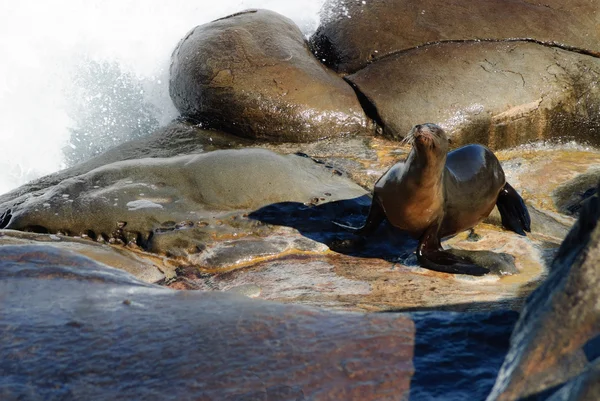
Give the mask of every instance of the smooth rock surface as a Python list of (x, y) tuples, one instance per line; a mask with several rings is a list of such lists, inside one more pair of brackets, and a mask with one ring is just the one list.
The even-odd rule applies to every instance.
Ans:
[(463, 0), (459, 2), (450, 2), (438, 0), (383, 0), (355, 1), (327, 0), (321, 11), (321, 24), (311, 39), (311, 45), (319, 59), (325, 59), (325, 63), (340, 72), (354, 72), (374, 61), (390, 54), (428, 43), (446, 41), (528, 39), (591, 51), (600, 55), (600, 32), (596, 29), (600, 22), (600, 5), (599, 1), (572, 0), (566, 1), (552, 0), (542, 3), (531, 1), (477, 0)]
[(600, 59), (563, 50), (525, 42), (475, 42), (471, 43), (443, 43), (421, 47), (386, 57), (347, 77), (372, 104), (376, 110), (376, 119), (387, 136), (397, 138), (405, 136), (415, 123), (434, 122), (446, 130), (456, 145), (476, 142), (497, 149), (508, 148), (524, 143), (552, 138), (571, 139), (598, 146), (600, 142), (598, 131), (600, 124)]
[[(0, 291), (2, 302), (0, 320), (0, 398), (7, 400), (27, 399), (150, 400), (332, 400), (406, 400), (413, 370), (414, 325), (409, 317), (395, 314), (378, 314), (335, 313), (297, 305), (285, 305), (253, 300), (235, 294), (198, 292), (179, 292), (139, 282), (127, 273), (98, 264), (86, 258), (45, 246), (6, 246), (0, 256)], [(39, 260), (39, 254), (46, 254), (45, 262)]]
[(71, 167), (29, 182), (18, 188), (5, 194), (0, 195), (0, 204), (6, 200), (13, 199), (24, 194), (44, 189), (57, 184), (66, 179), (83, 174), (102, 166), (119, 161), (152, 157), (153, 158), (163, 158), (189, 154), (197, 154), (222, 149), (232, 149), (251, 145), (252, 141), (247, 140), (220, 131), (204, 129), (197, 125), (179, 118), (158, 129), (150, 135), (129, 141), (109, 149), (104, 153)]
[(312, 55), (300, 30), (291, 20), (271, 11), (263, 10), (248, 10), (196, 27), (183, 38), (173, 53), (170, 73), (170, 93), (175, 105), (184, 116), (192, 117), (210, 127), (221, 129), (240, 136), (277, 141), (305, 142), (330, 137), (366, 132), (367, 119), (352, 88), (333, 72), (328, 70)]
[(550, 397), (549, 396), (548, 401), (588, 401), (600, 399), (600, 359), (597, 359), (589, 368), (577, 377), (566, 384)]
[[(246, 236), (248, 230), (257, 225), (244, 217), (247, 212), (273, 203), (286, 202), (306, 203), (327, 202), (363, 196), (366, 192), (339, 173), (308, 158), (294, 155), (280, 155), (264, 149), (243, 149), (218, 151), (195, 155), (125, 161), (106, 165), (85, 174), (68, 179), (42, 192), (24, 195), (2, 205), (2, 228), (49, 233), (63, 232), (72, 235), (85, 234), (91, 238), (125, 244), (132, 242), (145, 249), (166, 252), (173, 244), (166, 241), (163, 249), (154, 236), (162, 233), (171, 234), (175, 231), (188, 230), (190, 243), (186, 247), (204, 247), (209, 239), (219, 235), (235, 238), (241, 225)], [(226, 226), (221, 219), (232, 220)]]
[(488, 401), (497, 400), (513, 400), (539, 393), (566, 382), (578, 375), (589, 365), (588, 351), (598, 357), (598, 338), (600, 331), (600, 251), (600, 199), (596, 195), (583, 206), (579, 219), (561, 246), (551, 268), (550, 277), (529, 297), (511, 338), (511, 347)]
[[(134, 276), (139, 280), (148, 283), (155, 283), (168, 281), (177, 275), (176, 271), (177, 265), (165, 257), (140, 251), (132, 248), (116, 247), (91, 241), (89, 239), (69, 237), (63, 235), (30, 233), (10, 230), (0, 230), (0, 255), (6, 250), (5, 246), (24, 245), (42, 245), (61, 255), (66, 255), (67, 260), (73, 253), (84, 256), (107, 266), (124, 271)], [(41, 261), (45, 259), (43, 251), (39, 256)], [(60, 259), (51, 263), (61, 264)]]

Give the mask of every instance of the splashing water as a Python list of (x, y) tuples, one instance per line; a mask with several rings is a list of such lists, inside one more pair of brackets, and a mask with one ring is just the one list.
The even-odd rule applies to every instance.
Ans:
[(147, 134), (160, 125), (165, 124), (177, 115), (168, 93), (168, 69), (171, 52), (180, 39), (193, 27), (248, 8), (266, 8), (280, 13), (294, 20), (307, 36), (318, 26), (318, 14), (324, 0), (291, 1), (269, 0), (223, 0), (219, 1), (179, 0), (164, 2), (136, 0), (94, 0), (83, 2), (72, 0), (45, 2), (25, 0), (1, 2), (0, 7), (0, 140), (3, 149), (0, 159), (0, 195), (26, 182), (95, 155), (112, 146), (131, 138)]

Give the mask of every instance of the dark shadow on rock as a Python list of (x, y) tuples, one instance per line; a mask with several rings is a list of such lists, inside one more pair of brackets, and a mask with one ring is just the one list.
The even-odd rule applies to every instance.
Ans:
[(584, 345), (583, 350), (587, 358), (590, 362), (600, 358), (600, 334), (597, 335), (597, 336), (591, 339)]
[(303, 236), (322, 243), (326, 245), (332, 250), (343, 254), (366, 258), (378, 258), (410, 265), (418, 265), (414, 253), (418, 242), (406, 233), (385, 222), (372, 234), (367, 237), (358, 236), (334, 224), (334, 221), (351, 226), (358, 227), (362, 225), (368, 213), (371, 201), (370, 197), (365, 195), (361, 197), (318, 204), (322, 200), (315, 198), (311, 204), (306, 204), (295, 202), (284, 202), (271, 204), (255, 211), (250, 214), (249, 218), (268, 224), (291, 227), (297, 229)]
[(520, 310), (524, 301), (522, 298), (509, 298), (500, 300), (484, 302), (480, 301), (457, 303), (451, 303), (442, 305), (426, 306), (421, 306), (398, 308), (392, 308), (380, 311), (377, 313), (417, 313), (440, 312), (465, 313), (470, 313), (482, 315), (491, 311), (516, 311)]
[[(393, 262), (401, 263), (408, 266), (418, 266), (415, 252), (418, 242), (407, 233), (390, 225), (387, 221), (383, 222), (375, 232), (366, 237), (356, 235), (333, 223), (334, 221), (348, 226), (361, 227), (367, 216), (372, 199), (366, 195), (361, 197), (319, 204), (323, 199), (314, 198), (312, 204), (306, 204), (294, 202), (284, 202), (272, 204), (250, 213), (249, 218), (269, 224), (292, 227), (298, 230), (304, 236), (327, 245), (331, 250), (342, 254), (366, 258), (378, 258)], [(451, 252), (489, 269), (491, 273), (496, 275), (513, 274), (518, 272), (514, 262), (514, 257), (510, 255), (488, 251), (477, 251), (452, 249)]]
[(411, 313), (416, 329), (414, 359), (415, 373), (411, 382), (410, 401), (429, 400), (483, 400), (491, 390), (508, 349), (510, 336), (519, 314), (513, 311), (500, 311), (484, 313), (455, 313), (432, 311), (426, 312)]

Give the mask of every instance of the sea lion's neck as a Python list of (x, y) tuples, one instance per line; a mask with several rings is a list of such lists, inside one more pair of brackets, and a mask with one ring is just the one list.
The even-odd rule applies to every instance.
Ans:
[(433, 184), (441, 181), (443, 176), (444, 166), (445, 168), (446, 155), (441, 156), (432, 151), (420, 151), (414, 148), (413, 147), (405, 163), (409, 168), (413, 174), (418, 174), (419, 179), (422, 183), (429, 182)]

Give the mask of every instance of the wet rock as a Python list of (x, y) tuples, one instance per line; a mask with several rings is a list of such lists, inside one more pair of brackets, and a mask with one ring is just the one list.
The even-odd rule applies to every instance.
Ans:
[[(539, 144), (520, 146), (514, 149), (500, 151), (496, 153), (502, 163), (507, 179), (522, 195), (528, 206), (532, 221), (532, 233), (549, 241), (559, 243), (563, 240), (576, 220), (569, 214), (565, 214), (567, 206), (577, 208), (583, 197), (588, 197), (587, 192), (595, 192), (595, 185), (590, 182), (597, 176), (597, 167), (600, 163), (600, 152), (592, 148), (572, 143), (558, 144)], [(500, 216), (495, 210), (486, 221), (500, 226)]]
[(46, 250), (40, 253), (39, 259), (40, 263), (44, 262), (58, 264), (64, 264), (63, 259), (68, 260), (73, 255), (80, 255), (91, 259), (101, 264), (124, 271), (134, 276), (139, 280), (148, 283), (155, 283), (172, 278), (176, 275), (174, 266), (164, 258), (127, 248), (114, 247), (96, 242), (90, 239), (67, 237), (62, 235), (29, 233), (9, 230), (0, 230), (0, 254), (3, 254), (17, 245), (40, 245)]
[[(368, 168), (372, 164), (376, 165), (379, 164), (377, 149), (379, 142), (385, 141), (381, 138), (367, 137), (358, 137), (350, 138), (344, 137), (342, 138), (330, 138), (307, 144), (289, 143), (271, 145), (267, 148), (283, 153), (302, 153), (326, 165), (348, 174), (351, 179), (370, 191), (373, 187), (375, 181), (379, 176)], [(392, 146), (397, 147), (399, 143), (395, 142)]]
[(66, 179), (86, 173), (92, 170), (115, 162), (149, 157), (158, 158), (170, 157), (187, 154), (197, 154), (222, 149), (232, 149), (250, 145), (251, 141), (219, 131), (204, 129), (197, 125), (179, 118), (147, 136), (129, 141), (114, 147), (97, 156), (71, 167), (30, 182), (8, 193), (0, 195), (0, 203), (15, 198), (24, 194), (44, 189), (57, 184)]
[(235, 286), (227, 289), (226, 291), (229, 292), (246, 296), (250, 298), (256, 298), (261, 294), (262, 290), (261, 288), (255, 285), (251, 284), (244, 284), (246, 285)]
[(327, 0), (321, 11), (321, 25), (311, 39), (311, 45), (318, 58), (336, 70), (343, 72), (354, 72), (372, 62), (396, 52), (435, 42), (445, 41), (527, 39), (590, 51), (596, 54), (600, 52), (600, 37), (596, 28), (598, 24), (598, 2), (577, 0), (566, 3), (556, 0), (539, 3), (528, 1), (512, 1), (509, 6), (502, 0), (481, 1), (469, 0), (452, 3), (436, 0), (417, 1), (391, 0), (347, 1)]
[(581, 373), (591, 362), (588, 356), (590, 345), (595, 350), (593, 358), (597, 358), (598, 340), (600, 333), (600, 313), (597, 302), (600, 294), (600, 199), (595, 195), (583, 206), (579, 219), (563, 243), (551, 267), (550, 276), (529, 298), (512, 335), (510, 349), (493, 390), (487, 400), (512, 400), (537, 394), (568, 381)]
[[(526, 297), (535, 287), (544, 274), (544, 269), (539, 260), (538, 242), (512, 233), (502, 233), (490, 226), (484, 226), (477, 228), (481, 239), (477, 244), (467, 240), (468, 233), (462, 233), (444, 243), (446, 247), (473, 252), (488, 253), (488, 259), (497, 262), (505, 253), (514, 256), (513, 275), (492, 274), (477, 278), (435, 272), (419, 267), (414, 256), (416, 242), (383, 225), (374, 235), (366, 239), (360, 249), (353, 247), (337, 252), (324, 252), (320, 254), (307, 254), (289, 253), (282, 257), (256, 261), (242, 268), (226, 272), (219, 271), (210, 277), (188, 277), (198, 289), (223, 291), (233, 287), (251, 284), (261, 288), (260, 299), (297, 303), (338, 309), (364, 311), (414, 310), (440, 308), (458, 311), (474, 311), (507, 309), (518, 310)], [(314, 229), (314, 233), (305, 228), (301, 230), (302, 235), (328, 243), (328, 238), (335, 238), (342, 234), (329, 231), (323, 227)]]
[[(341, 304), (335, 301), (336, 298), (352, 295), (359, 296), (368, 295), (371, 291), (369, 283), (359, 280), (354, 280), (335, 273), (335, 265), (325, 260), (309, 260), (305, 258), (287, 258), (258, 266), (250, 270), (240, 270), (211, 277), (205, 285), (209, 288), (220, 290), (228, 290), (232, 287), (237, 288), (242, 286), (253, 285), (261, 288), (260, 299), (273, 300), (296, 303), (301, 300), (303, 304), (340, 308)], [(345, 309), (355, 309), (346, 305)]]
[(271, 237), (268, 241), (257, 239), (248, 239), (229, 241), (219, 244), (207, 250), (197, 257), (191, 257), (192, 263), (211, 269), (215, 269), (224, 268), (228, 269), (242, 265), (245, 263), (254, 261), (258, 258), (265, 258), (278, 255), (286, 251), (290, 245), (287, 241)]
[[(49, 197), (68, 210), (74, 203), (81, 210), (93, 209), (86, 218), (78, 212), (75, 221), (87, 228), (80, 230), (66, 218), (54, 215), (53, 206), (42, 215), (62, 224), (50, 228), (33, 220), (35, 205), (44, 205), (47, 196), (43, 190), (3, 204), (6, 223), (11, 222), (15, 213), (31, 216), (29, 229), (83, 236), (112, 244), (113, 249), (146, 257), (148, 252), (172, 266), (160, 283), (178, 289), (226, 291), (235, 286), (255, 285), (261, 289), (259, 298), (349, 310), (374, 311), (403, 309), (442, 308), (449, 310), (478, 310), (519, 309), (527, 296), (547, 274), (546, 263), (551, 260), (574, 220), (558, 211), (552, 194), (564, 183), (591, 172), (600, 162), (600, 152), (573, 144), (524, 146), (498, 152), (508, 179), (527, 201), (533, 221), (533, 233), (525, 237), (500, 229), (500, 216), (476, 227), (477, 242), (465, 232), (443, 242), (446, 248), (488, 255), (493, 264), (508, 254), (515, 258), (511, 275), (503, 275), (510, 263), (499, 269), (498, 274), (476, 279), (433, 272), (419, 267), (414, 254), (417, 242), (384, 224), (376, 235), (362, 241), (333, 225), (332, 220), (357, 226), (363, 223), (371, 201), (366, 195), (388, 167), (406, 156), (407, 146), (379, 137), (375, 138), (353, 138), (346, 143), (338, 138), (309, 144), (280, 144), (272, 147), (286, 153), (299, 152), (303, 155), (278, 155), (265, 150), (230, 150), (214, 153), (215, 176), (234, 185), (234, 191), (244, 192), (253, 182), (264, 183), (263, 189), (249, 188), (256, 205), (264, 200), (264, 206), (254, 209), (244, 209), (229, 192), (222, 191), (210, 208), (204, 202), (210, 200), (202, 189), (209, 171), (183, 157), (180, 164), (163, 166), (169, 159), (145, 160), (135, 168), (139, 161), (129, 161), (128, 167), (83, 174), (64, 186), (73, 194), (63, 199), (64, 190)], [(345, 160), (355, 168), (353, 177), (363, 177), (364, 190), (350, 182), (336, 163)], [(108, 200), (108, 204), (95, 209), (82, 201), (95, 192)], [(272, 159), (274, 165), (252, 173), (245, 163), (258, 159), (265, 161)], [(287, 200), (303, 188), (308, 191), (294, 200), (271, 203), (266, 197), (274, 190)], [(233, 163), (254, 179), (227, 173), (230, 159), (239, 158), (247, 162)], [(265, 172), (275, 170), (287, 185), (267, 185)], [(107, 177), (106, 182), (91, 185), (83, 177)], [(138, 183), (153, 184), (128, 193)], [(190, 157), (212, 157), (209, 153)]]
[(245, 137), (281, 141), (302, 142), (366, 131), (367, 120), (353, 90), (338, 76), (321, 65), (309, 50), (301, 32), (292, 21), (276, 13), (265, 10), (249, 10), (196, 27), (183, 38), (172, 55), (170, 93), (175, 105), (184, 116), (193, 117), (210, 127), (217, 128)]
[(572, 380), (561, 388), (549, 398), (548, 401), (577, 401), (596, 400), (600, 399), (600, 359), (597, 359), (590, 367), (576, 378)]
[[(294, 202), (307, 209), (315, 198), (322, 203), (363, 196), (365, 191), (342, 175), (335, 174), (331, 170), (309, 158), (292, 155), (285, 156), (261, 149), (215, 151), (203, 154), (163, 158), (132, 160), (110, 164), (69, 179), (38, 193), (24, 195), (3, 204), (0, 209), (7, 213), (5, 228), (46, 233), (61, 232), (74, 235), (91, 231), (100, 239), (110, 243), (132, 244), (157, 252), (175, 252), (182, 248), (193, 254), (204, 249), (207, 243), (220, 239), (272, 231), (244, 217), (248, 212), (266, 205), (285, 202)], [(160, 236), (165, 236), (164, 249), (160, 245)], [(196, 248), (192, 253), (186, 250)]]
[(577, 216), (585, 201), (597, 193), (596, 185), (600, 180), (600, 169), (595, 168), (591, 171), (580, 175), (569, 181), (564, 183), (553, 192), (552, 196), (559, 212), (572, 216)]
[(238, 148), (251, 145), (251, 141), (220, 131), (206, 129), (183, 119), (173, 121), (165, 126), (158, 129), (149, 136), (124, 143), (109, 150), (99, 157), (92, 159), (94, 163), (83, 163), (80, 168), (81, 172), (85, 166), (89, 170), (114, 162), (149, 157), (161, 158), (182, 155), (202, 153), (223, 149)]
[(384, 58), (347, 77), (377, 110), (376, 119), (387, 136), (397, 138), (404, 136), (415, 123), (435, 122), (447, 131), (456, 145), (476, 142), (497, 149), (510, 147), (527, 142), (552, 138), (571, 139), (596, 145), (600, 144), (597, 128), (600, 124), (600, 87), (596, 84), (600, 79), (600, 59), (538, 44), (522, 42), (475, 42), (471, 43), (446, 43), (424, 46)]
[[(2, 301), (0, 355), (0, 399), (143, 399), (180, 400), (199, 394), (207, 399), (350, 399), (373, 400), (407, 398), (413, 367), (414, 325), (409, 317), (394, 314), (372, 315), (330, 312), (303, 306), (279, 304), (249, 299), (235, 294), (196, 291), (184, 293), (142, 283), (126, 273), (100, 265), (84, 257), (67, 255), (47, 246), (5, 247), (0, 257), (0, 290)], [(44, 262), (38, 261), (41, 254), (47, 256)], [(50, 262), (50, 255), (55, 255), (58, 260)]]

